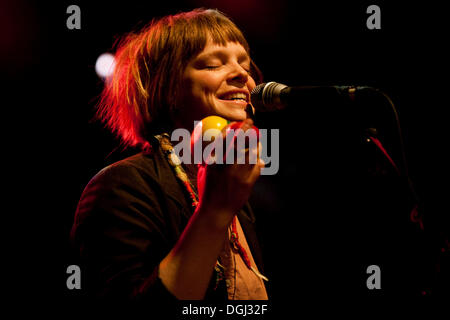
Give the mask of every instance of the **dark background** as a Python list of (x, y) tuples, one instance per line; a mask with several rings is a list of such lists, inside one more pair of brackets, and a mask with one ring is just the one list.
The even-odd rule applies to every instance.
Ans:
[[(377, 1), (335, 3), (320, 1), (158, 1), (120, 1), (61, 1), (55, 4), (19, 1), (3, 1), (1, 25), (2, 52), (1, 59), (6, 137), (4, 157), (15, 166), (5, 166), (8, 186), (6, 196), (14, 223), (10, 263), (11, 269), (12, 295), (25, 299), (72, 303), (83, 301), (83, 293), (66, 290), (66, 267), (77, 262), (67, 240), (77, 202), (84, 187), (93, 175), (105, 166), (128, 155), (116, 150), (117, 142), (99, 123), (92, 120), (103, 82), (94, 72), (95, 61), (101, 53), (110, 52), (117, 37), (144, 25), (153, 18), (201, 7), (217, 8), (231, 17), (244, 33), (250, 45), (253, 58), (263, 72), (265, 80), (294, 85), (368, 85), (382, 90), (391, 97), (399, 113), (410, 174), (421, 202), (420, 211), (424, 218), (425, 230), (421, 231), (408, 217), (412, 204), (404, 179), (396, 177), (389, 165), (372, 144), (364, 144), (364, 128), (378, 128), (379, 137), (396, 162), (401, 165), (400, 144), (392, 111), (382, 98), (363, 96), (353, 105), (334, 101), (301, 106), (269, 115), (259, 115), (257, 125), (261, 128), (279, 128), (281, 141), (280, 170), (277, 175), (262, 177), (255, 188), (255, 205), (275, 312), (295, 312), (300, 296), (325, 302), (362, 297), (367, 299), (432, 296), (441, 296), (447, 291), (448, 269), (448, 190), (444, 176), (448, 144), (446, 128), (448, 48), (444, 47), (448, 35), (443, 8), (437, 3), (418, 4)], [(372, 264), (380, 265), (382, 274), (382, 290), (369, 292), (365, 286), (365, 268)], [(68, 30), (66, 8), (73, 3), (81, 7), (81, 30)], [(373, 3), (381, 7), (381, 30), (368, 30), (366, 8)]]

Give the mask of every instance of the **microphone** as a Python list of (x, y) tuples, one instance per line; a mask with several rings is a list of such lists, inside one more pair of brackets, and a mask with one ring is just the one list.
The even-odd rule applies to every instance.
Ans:
[(293, 104), (305, 103), (322, 99), (341, 98), (346, 97), (353, 99), (357, 91), (369, 89), (375, 89), (367, 86), (309, 86), (289, 87), (286, 85), (274, 82), (258, 84), (251, 92), (251, 102), (255, 109), (262, 112), (273, 111), (284, 109), (287, 106)]

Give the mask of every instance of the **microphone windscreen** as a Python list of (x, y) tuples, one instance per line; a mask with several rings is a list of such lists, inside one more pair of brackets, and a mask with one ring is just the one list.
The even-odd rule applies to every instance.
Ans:
[(281, 91), (287, 87), (286, 85), (274, 82), (270, 82), (266, 83), (262, 83), (257, 86), (252, 90), (251, 95), (251, 99), (252, 103), (256, 110), (264, 112), (265, 111), (271, 111), (284, 108), (284, 106), (280, 99)]

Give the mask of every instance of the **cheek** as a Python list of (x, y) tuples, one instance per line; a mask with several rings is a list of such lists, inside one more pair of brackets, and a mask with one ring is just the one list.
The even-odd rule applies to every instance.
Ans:
[(183, 99), (180, 104), (183, 108), (188, 117), (191, 117), (197, 120), (210, 114), (212, 108), (214, 110), (215, 101), (214, 101), (218, 87), (215, 85), (219, 82), (213, 76), (206, 74), (200, 74), (192, 75), (188, 78), (185, 78), (182, 84)]
[(206, 77), (199, 81), (194, 84), (194, 91), (193, 89), (194, 96), (197, 101), (199, 100), (205, 104), (209, 106), (212, 102), (213, 104), (218, 90), (219, 90), (220, 86), (221, 85), (217, 85), (217, 81), (215, 81), (210, 77)]
[(193, 95), (198, 98), (203, 98), (206, 96), (215, 95), (220, 85), (220, 78), (209, 73), (204, 73), (198, 75), (192, 79), (190, 85)]

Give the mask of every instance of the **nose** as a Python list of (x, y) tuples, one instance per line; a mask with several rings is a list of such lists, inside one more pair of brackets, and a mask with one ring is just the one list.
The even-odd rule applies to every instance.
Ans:
[(248, 80), (249, 74), (240, 64), (237, 63), (233, 64), (233, 65), (228, 78), (228, 81), (231, 82), (242, 84), (246, 84)]

